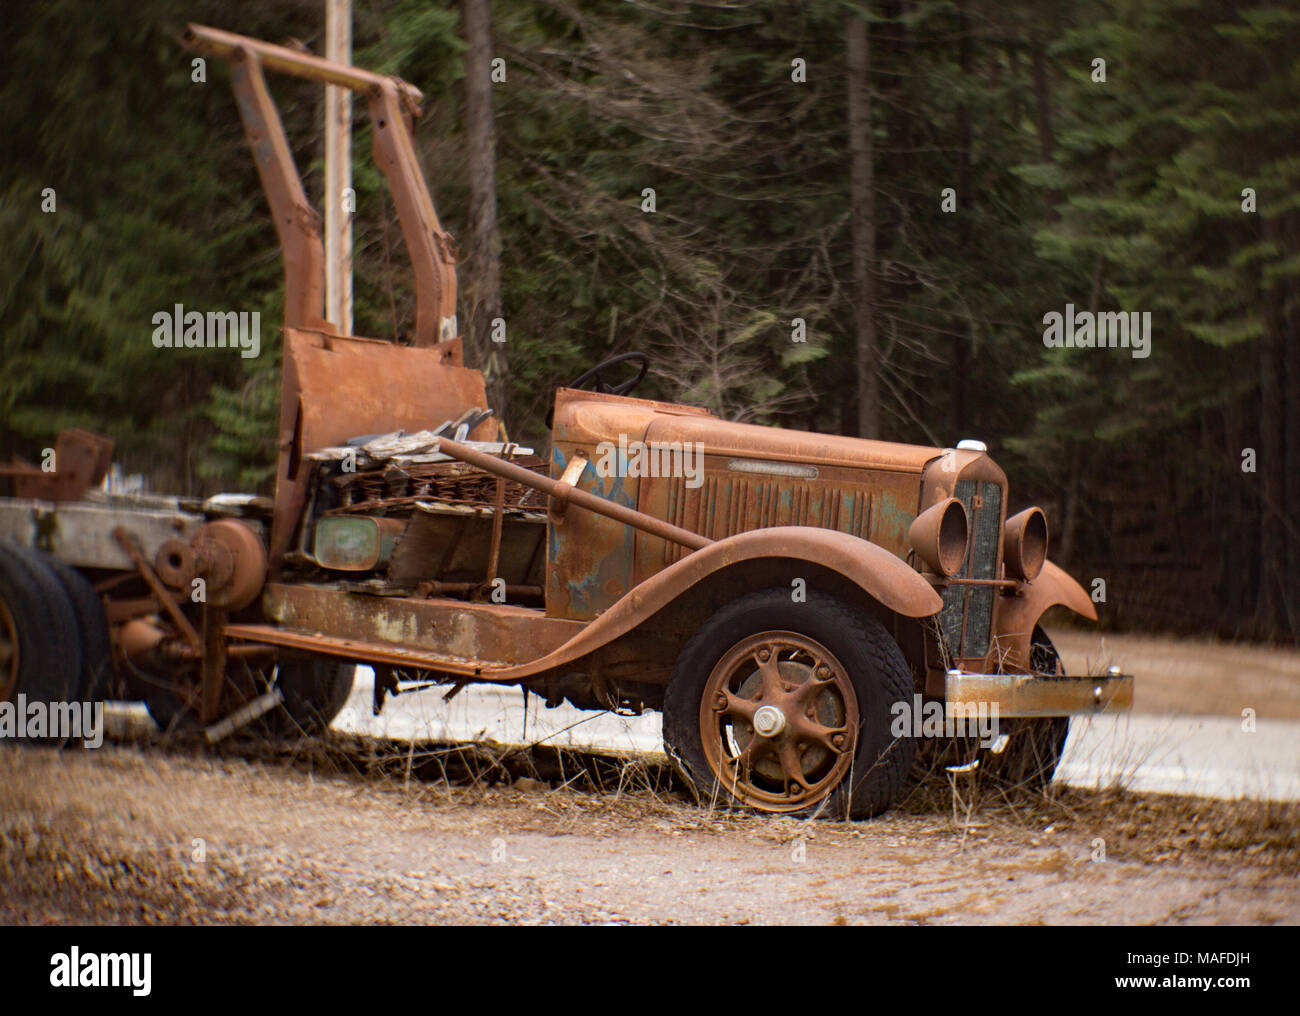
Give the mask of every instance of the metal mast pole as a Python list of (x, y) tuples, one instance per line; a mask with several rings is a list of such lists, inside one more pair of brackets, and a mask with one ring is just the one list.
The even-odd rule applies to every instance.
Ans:
[[(325, 87), (325, 206), (326, 318), (344, 334), (353, 333), (352, 220), (356, 197), (352, 194), (351, 149), (351, 91), (327, 83)], [(340, 64), (351, 64), (352, 13), (351, 0), (326, 0), (325, 59)]]

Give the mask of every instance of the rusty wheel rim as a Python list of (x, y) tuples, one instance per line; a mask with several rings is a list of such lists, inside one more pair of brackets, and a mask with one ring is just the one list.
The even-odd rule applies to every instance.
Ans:
[(19, 662), (19, 647), (16, 624), (6, 604), (0, 600), (0, 702), (9, 700), (16, 687)]
[(857, 700), (853, 685), (839, 661), (819, 642), (793, 632), (768, 631), (743, 640), (721, 658), (706, 680), (699, 716), (704, 755), (717, 781), (738, 800), (763, 811), (786, 812), (808, 808), (826, 798), (848, 773), (852, 763), (859, 723)]

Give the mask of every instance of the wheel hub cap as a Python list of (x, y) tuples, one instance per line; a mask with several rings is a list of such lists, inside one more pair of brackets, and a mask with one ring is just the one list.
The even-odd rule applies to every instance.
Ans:
[(773, 737), (781, 733), (787, 724), (784, 713), (775, 706), (767, 705), (759, 708), (754, 714), (753, 727), (758, 734), (765, 737)]

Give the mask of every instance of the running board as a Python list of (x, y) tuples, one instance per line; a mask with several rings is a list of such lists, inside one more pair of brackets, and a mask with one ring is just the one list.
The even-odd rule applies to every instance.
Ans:
[(249, 624), (227, 624), (224, 633), (230, 638), (276, 646), (316, 654), (340, 657), (371, 664), (435, 671), (487, 681), (493, 681), (492, 671), (463, 658), (445, 656), (389, 644), (368, 642), (267, 625)]

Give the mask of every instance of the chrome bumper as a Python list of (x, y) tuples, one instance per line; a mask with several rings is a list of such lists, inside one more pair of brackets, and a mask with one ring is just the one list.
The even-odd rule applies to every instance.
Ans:
[(1124, 711), (1132, 708), (1134, 677), (1120, 672), (1118, 668), (1111, 668), (1104, 676), (1046, 677), (1029, 674), (980, 674), (949, 670), (946, 675), (946, 700), (948, 713), (953, 716), (976, 715), (981, 708), (987, 714), (996, 703), (998, 716), (1018, 717), (1054, 716)]

